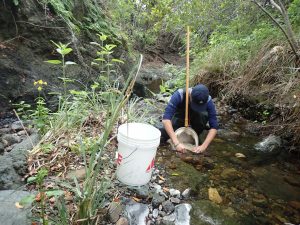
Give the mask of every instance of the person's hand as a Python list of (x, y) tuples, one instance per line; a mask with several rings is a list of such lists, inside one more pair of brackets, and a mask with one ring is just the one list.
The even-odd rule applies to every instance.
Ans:
[(182, 143), (178, 143), (175, 148), (176, 148), (176, 151), (183, 153), (185, 153), (186, 152), (185, 147)]
[(194, 148), (193, 151), (195, 153), (204, 153), (202, 152), (206, 151), (207, 147), (203, 145), (201, 145), (199, 146)]

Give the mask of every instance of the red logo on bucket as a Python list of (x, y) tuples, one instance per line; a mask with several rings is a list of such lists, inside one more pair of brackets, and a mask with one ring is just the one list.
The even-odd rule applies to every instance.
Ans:
[(150, 172), (153, 167), (154, 169), (154, 157), (151, 162), (147, 168), (146, 171), (148, 174)]
[(117, 160), (117, 164), (120, 165), (122, 161), (122, 157), (123, 158), (121, 154), (119, 153), (118, 152)]

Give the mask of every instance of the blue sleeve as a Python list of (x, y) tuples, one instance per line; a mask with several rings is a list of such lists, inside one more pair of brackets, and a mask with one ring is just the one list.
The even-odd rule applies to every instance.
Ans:
[(171, 98), (165, 110), (165, 112), (163, 116), (163, 119), (170, 120), (172, 119), (175, 113), (178, 106), (181, 102), (182, 101), (181, 98), (180, 94), (177, 90), (171, 97)]
[(217, 114), (216, 110), (215, 105), (212, 100), (210, 100), (207, 105), (208, 116), (208, 120), (210, 128), (218, 129), (218, 125)]

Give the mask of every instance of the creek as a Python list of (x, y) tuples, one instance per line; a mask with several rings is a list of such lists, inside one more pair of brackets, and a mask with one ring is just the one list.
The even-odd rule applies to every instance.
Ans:
[[(168, 146), (160, 147), (157, 158), (160, 163), (165, 165), (167, 174), (170, 179), (170, 185), (182, 191), (187, 188), (191, 188), (191, 196), (189, 202), (192, 206), (191, 217), (191, 225), (232, 225), (239, 224), (243, 225), (280, 224), (300, 224), (300, 182), (299, 157), (292, 156), (282, 149), (272, 154), (260, 151), (255, 149), (255, 145), (261, 141), (261, 138), (244, 132), (244, 126), (238, 127), (232, 124), (236, 134), (244, 134), (233, 138), (226, 136), (217, 137), (209, 147), (206, 155), (197, 155), (190, 153), (179, 155), (171, 151)], [(222, 200), (221, 204), (216, 202), (209, 200), (208, 188), (216, 188)], [(236, 153), (242, 153), (246, 158), (240, 158), (236, 157)]]

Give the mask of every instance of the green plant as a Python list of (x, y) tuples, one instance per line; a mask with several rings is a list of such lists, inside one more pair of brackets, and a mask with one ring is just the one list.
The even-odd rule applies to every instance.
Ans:
[(104, 42), (107, 40), (108, 36), (102, 33), (103, 34), (98, 34), (99, 40), (100, 40), (100, 44), (96, 42), (92, 42), (90, 43), (100, 48), (97, 52), (97, 57), (92, 63), (92, 65), (98, 65), (100, 69), (100, 73), (98, 77), (99, 82), (101, 78), (103, 73), (106, 73), (106, 77), (108, 84), (110, 81), (110, 76), (112, 72), (117, 72), (114, 70), (112, 70), (112, 66), (116, 63), (124, 63), (122, 60), (114, 58), (111, 57), (114, 48), (117, 47), (115, 44), (105, 44), (104, 46)]
[(31, 105), (26, 103), (24, 102), (26, 101), (21, 101), (18, 103), (12, 104), (16, 109), (17, 113), (19, 114), (22, 119), (26, 120), (30, 119), (30, 115), (29, 114), (31, 107)]

